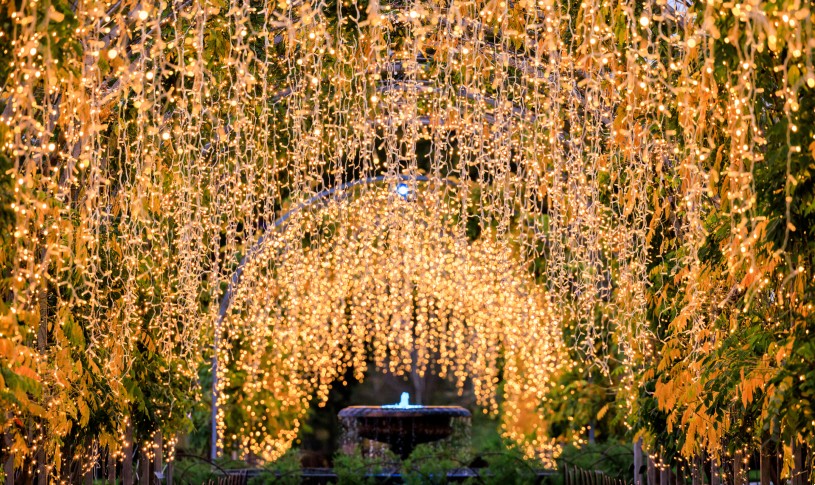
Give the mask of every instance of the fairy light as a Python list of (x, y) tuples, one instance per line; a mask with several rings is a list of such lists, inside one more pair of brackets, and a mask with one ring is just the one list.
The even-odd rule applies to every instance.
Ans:
[[(148, 333), (156, 352), (191, 386), (214, 335), (218, 299), (240, 260), (261, 237), (268, 237), (259, 254), (252, 254), (232, 305), (219, 358), (247, 375), (238, 396), (227, 396), (217, 418), (226, 444), (273, 459), (290, 446), (308, 405), (323, 403), (332, 384), (349, 368), (362, 376), (371, 345), (375, 365), (396, 373), (437, 368), (460, 384), (470, 379), (485, 410), (498, 411), (496, 358), (500, 350), (515, 356), (504, 365), (503, 431), (529, 454), (552, 459), (558, 448), (546, 435), (547, 413), (538, 405), (558, 373), (569, 367), (560, 325), (571, 325), (573, 349), (604, 375), (610, 375), (609, 360), (620, 358), (626, 370), (618, 383), (631, 410), (641, 375), (654, 356), (656, 339), (646, 322), (649, 245), (664, 219), (677, 236), (678, 279), (685, 299), (672, 326), (690, 357), (721, 344), (710, 315), (729, 310), (737, 297), (772, 291), (778, 308), (804, 307), (795, 288), (813, 269), (785, 267), (761, 251), (768, 222), (757, 216), (754, 170), (767, 148), (755, 108), (760, 88), (755, 60), (764, 49), (772, 51), (789, 138), (799, 137), (802, 90), (813, 89), (811, 16), (799, 8), (759, 10), (749, 3), (726, 8), (717, 0), (681, 9), (675, 2), (619, 2), (611, 24), (603, 1), (582, 1), (577, 17), (555, 2), (414, 3), (406, 6), (369, 2), (355, 13), (298, 2), (269, 3), (261, 12), (247, 2), (226, 9), (200, 2), (125, 1), (112, 5), (80, 1), (72, 12), (70, 37), (55, 39), (68, 14), (25, 1), (12, 13), (7, 52), (9, 74), (2, 95), (1, 149), (14, 161), (9, 319), (24, 324), (0, 328), (0, 336), (18, 356), (11, 365), (43, 380), (41, 402), (51, 416), (27, 446), (46, 449), (55, 463), (71, 416), (63, 403), (81, 382), (58, 363), (59, 353), (32, 350), (41, 316), (57, 338), (71, 315), (81, 323), (87, 348), (118, 397), (140, 341)], [(317, 194), (349, 181), (384, 175), (392, 182), (421, 175), (431, 179), (419, 191), (407, 182), (385, 191), (360, 187), (336, 195), (324, 205), (301, 211), (278, 232), (267, 225)], [(731, 229), (722, 248), (728, 271), (712, 279), (698, 254), (709, 235), (704, 225), (716, 204), (725, 206)], [(716, 42), (736, 44), (736, 61), (719, 80)], [(109, 436), (122, 432), (128, 406), (117, 400), (119, 425)], [(715, 30), (725, 16), (737, 18), (731, 33)], [(226, 408), (244, 410), (238, 425), (227, 421)], [(787, 235), (800, 231), (787, 216), (783, 222)], [(798, 183), (787, 169), (787, 192)], [(237, 377), (226, 373), (221, 389)]]
[[(394, 205), (390, 191), (383, 189), (316, 209), (314, 213), (300, 214), (281, 231), (271, 234), (248, 264), (234, 296), (219, 358), (232, 367), (220, 382), (221, 389), (241, 387), (240, 399), (223, 392), (219, 426), (226, 439), (223, 444), (273, 460), (290, 446), (309, 406), (324, 403), (331, 385), (349, 370), (360, 380), (368, 366), (368, 348), (376, 366), (398, 375), (433, 371), (452, 378), (462, 390), (467, 378), (472, 381), (478, 403), (491, 413), (497, 413), (498, 357), (505, 359), (502, 413), (506, 435), (521, 442), (533, 435), (537, 441), (529, 452), (551, 462), (559, 448), (546, 440), (536, 409), (527, 407), (531, 396), (545, 394), (553, 374), (568, 362), (558, 335), (559, 319), (549, 296), (533, 282), (505, 245), (486, 236), (470, 243), (454, 219), (460, 209), (430, 193)], [(330, 237), (321, 238), (323, 220), (343, 220)], [(242, 413), (236, 406), (245, 408), (244, 421), (227, 426), (224, 418)], [(265, 432), (281, 421), (290, 423), (276, 435)], [(313, 243), (308, 248), (294, 242), (308, 234)], [(257, 299), (259, 291), (270, 297)]]

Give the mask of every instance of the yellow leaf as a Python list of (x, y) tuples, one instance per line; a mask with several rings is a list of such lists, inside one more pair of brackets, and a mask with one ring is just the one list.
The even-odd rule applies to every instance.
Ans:
[(62, 22), (64, 19), (64, 14), (61, 14), (63, 13), (57, 11), (53, 6), (50, 6), (48, 12), (48, 17), (53, 21), (56, 23)]
[(32, 415), (43, 418), (46, 417), (47, 413), (45, 409), (39, 405), (33, 402), (28, 404), (28, 410)]
[(16, 368), (15, 367), (14, 372), (19, 375), (39, 382), (40, 378), (38, 374), (32, 369), (26, 366), (20, 366)]
[(90, 415), (90, 409), (84, 401), (79, 401), (78, 404), (80, 415), (80, 424), (82, 427), (86, 426), (89, 421)]
[(793, 458), (792, 449), (791, 445), (785, 443), (783, 446), (783, 461), (781, 473), (781, 476), (790, 476), (793, 464)]
[(598, 412), (596, 418), (597, 420), (601, 420), (606, 414), (609, 408), (610, 404), (611, 403), (606, 403)]
[(10, 357), (14, 349), (14, 345), (12, 341), (8, 339), (4, 338), (0, 338), (0, 356)]

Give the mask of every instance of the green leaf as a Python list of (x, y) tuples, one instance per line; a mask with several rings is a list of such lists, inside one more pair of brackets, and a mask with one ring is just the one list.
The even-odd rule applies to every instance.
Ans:
[(801, 74), (800, 71), (796, 65), (792, 65), (788, 70), (788, 74), (789, 86), (793, 86), (798, 83)]

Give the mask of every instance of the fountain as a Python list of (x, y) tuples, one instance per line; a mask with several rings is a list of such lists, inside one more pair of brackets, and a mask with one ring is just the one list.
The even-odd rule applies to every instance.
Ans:
[(387, 444), (393, 452), (403, 459), (407, 458), (417, 445), (444, 440), (454, 434), (454, 420), (468, 420), (472, 416), (468, 410), (457, 406), (425, 406), (409, 403), (409, 393), (403, 392), (399, 403), (380, 406), (352, 406), (342, 409), (338, 415), (343, 424), (346, 441), (357, 443), (364, 439)]

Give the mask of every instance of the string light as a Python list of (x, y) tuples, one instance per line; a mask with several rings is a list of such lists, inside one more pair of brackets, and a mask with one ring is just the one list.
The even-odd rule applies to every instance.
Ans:
[[(69, 358), (55, 349), (34, 350), (39, 321), (58, 338), (80, 340), (119, 399), (138, 348), (147, 339), (172, 371), (162, 374), (192, 383), (216, 335), (225, 339), (217, 352), (226, 369), (218, 421), (226, 444), (273, 459), (291, 445), (307, 406), (322, 401), (346, 368), (362, 376), (371, 346), (375, 366), (397, 373), (436, 367), (460, 384), (470, 378), (484, 409), (497, 412), (498, 379), (503, 378), (503, 430), (529, 453), (551, 461), (558, 451), (546, 434), (546, 412), (539, 403), (557, 374), (570, 366), (566, 346), (607, 377), (616, 352), (624, 363), (623, 400), (633, 403), (640, 371), (653, 356), (656, 338), (646, 321), (649, 247), (665, 219), (681, 241), (674, 247), (685, 301), (671, 327), (688, 338), (688, 355), (700, 355), (719, 343), (710, 315), (731, 305), (738, 295), (774, 289), (779, 307), (798, 305), (786, 279), (806, 278), (806, 271), (777, 273), (779, 262), (760, 256), (767, 221), (757, 217), (754, 171), (767, 146), (755, 108), (760, 89), (756, 60), (765, 48), (773, 56), (788, 135), (797, 133), (802, 89), (813, 88), (811, 14), (800, 5), (765, 11), (751, 3), (708, 2), (690, 7), (682, 2), (587, 1), (565, 8), (555, 1), (366, 3), (272, 2), (231, 3), (126, 1), (77, 3), (64, 11), (26, 0), (10, 14), (13, 31), (1, 33), (9, 72), (2, 94), (2, 151), (10, 157), (15, 226), (11, 234), (8, 317), (15, 322), (0, 338), (15, 349), (14, 369), (40, 379), (47, 416), (37, 443), (57, 461), (62, 439), (83, 414), (64, 405), (83, 382), (58, 361)], [(704, 223), (715, 206), (725, 206), (731, 222), (723, 252), (729, 271), (725, 278), (709, 279), (698, 252), (709, 236)], [(218, 302), (242, 258), (249, 256), (221, 335), (217, 335)], [(362, 185), (296, 211), (319, 193), (372, 177), (386, 177), (390, 190)], [(731, 44), (737, 58), (721, 77), (715, 42)], [(789, 217), (792, 198), (784, 195), (786, 235), (800, 231)], [(224, 414), (230, 406), (244, 411), (236, 425)], [(269, 225), (284, 214), (293, 214), (281, 229)], [(128, 419), (124, 404), (116, 411), (121, 428)], [(563, 342), (561, 323), (572, 325), (568, 344)], [(718, 30), (731, 17), (739, 19), (728, 33)], [(233, 401), (226, 391), (230, 383), (241, 386)], [(786, 193), (797, 183), (787, 167)], [(508, 356), (499, 375), (497, 360), (502, 351)]]
[[(544, 421), (529, 397), (546, 394), (553, 375), (568, 362), (558, 330), (560, 323), (553, 302), (512, 255), (512, 248), (485, 235), (471, 243), (455, 219), (460, 212), (432, 192), (407, 201), (394, 201), (391, 191), (383, 188), (351, 199), (339, 198), (306, 214), (298, 213), (279, 231), (268, 236), (248, 261), (231, 302), (229, 319), (225, 323), (219, 359), (230, 367), (219, 380), (221, 401), (219, 425), (227, 447), (273, 460), (288, 449), (309, 406), (326, 402), (332, 383), (340, 381), (349, 369), (360, 381), (364, 376), (370, 354), (376, 367), (400, 376), (431, 371), (454, 380), (461, 390), (468, 378), (473, 384), (478, 404), (493, 413), (498, 413), (499, 360), (503, 360), (503, 416), (506, 435), (523, 443), (532, 436), (535, 443), (527, 452), (552, 464), (559, 447), (546, 439)], [(244, 421), (226, 425), (229, 416), (243, 415)], [(231, 395), (226, 389), (242, 388), (242, 392)], [(312, 242), (307, 246), (298, 243), (304, 236)], [(326, 237), (326, 220), (333, 230)], [(271, 429), (281, 429), (277, 435), (266, 432)]]

